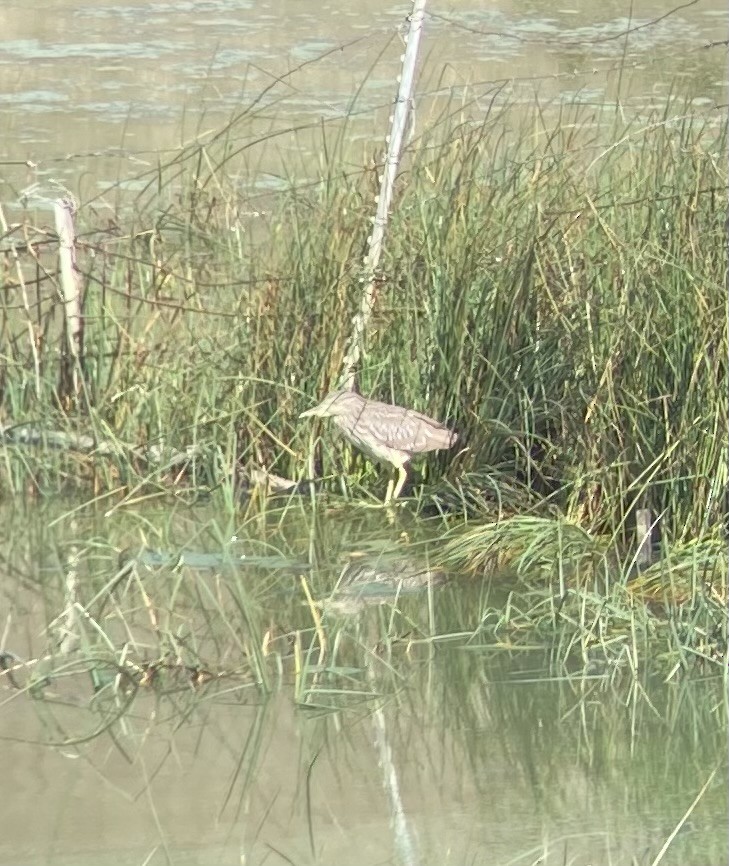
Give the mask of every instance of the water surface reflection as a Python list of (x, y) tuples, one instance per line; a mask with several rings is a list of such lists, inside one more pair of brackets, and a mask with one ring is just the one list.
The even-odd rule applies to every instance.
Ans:
[[(619, 671), (592, 677), (581, 671), (555, 676), (544, 653), (515, 653), (466, 638), (444, 642), (417, 641), (417, 618), (427, 616), (427, 595), (367, 606), (338, 620), (324, 622), (334, 646), (326, 658), (305, 653), (284, 667), (268, 695), (235, 669), (236, 653), (216, 647), (230, 671), (206, 682), (170, 665), (145, 682), (115, 679), (115, 670), (91, 672), (83, 651), (55, 659), (52, 676), (27, 682), (0, 677), (0, 772), (4, 819), (0, 864), (220, 863), (413, 864), (475, 863), (616, 864), (651, 863), (708, 780), (709, 784), (661, 862), (686, 866), (718, 866), (726, 862), (726, 742), (720, 681), (660, 681)], [(474, 604), (484, 588), (455, 582), (430, 595), (431, 615), (447, 623), (464, 604)], [(392, 627), (393, 618), (402, 617), (400, 638), (385, 645), (377, 638)], [(242, 621), (238, 637), (244, 650), (250, 648)], [(271, 620), (283, 616), (271, 601)]]

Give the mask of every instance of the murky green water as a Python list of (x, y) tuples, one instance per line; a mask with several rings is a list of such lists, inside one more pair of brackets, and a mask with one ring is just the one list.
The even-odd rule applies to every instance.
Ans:
[[(22, 0), (4, 0), (0, 12), (0, 115), (5, 133), (0, 141), (0, 158), (4, 161), (2, 201), (13, 202), (20, 190), (38, 185), (47, 196), (59, 180), (85, 200), (118, 179), (126, 183), (195, 138), (205, 141), (235, 112), (247, 112), (243, 144), (258, 172), (254, 185), (264, 191), (319, 163), (322, 125), (343, 134), (357, 167), (382, 145), (403, 47), (399, 32), (411, 4), (387, 1), (335, 4), (313, 0), (254, 2), (235, 0), (152, 2), (145, 0), (56, 0), (37, 3), (31, 16)], [(495, 107), (508, 103), (542, 107), (576, 104), (586, 107), (619, 101), (627, 113), (660, 110), (674, 91), (706, 109), (726, 103), (725, 48), (719, 43), (726, 38), (727, 10), (722, 0), (699, 0), (677, 6), (667, 0), (592, 2), (557, 5), (549, 3), (428, 4), (413, 134), (418, 135), (449, 110), (479, 122)]]
[[(403, 514), (391, 525), (379, 509), (312, 510), (303, 502), (263, 516), (224, 518), (211, 509), (169, 509), (150, 504), (135, 511), (2, 508), (0, 549), (2, 648), (11, 675), (0, 676), (0, 785), (3, 805), (0, 863), (9, 864), (354, 864), (651, 864), (722, 866), (727, 862), (726, 706), (720, 679), (678, 674), (666, 681), (630, 667), (586, 668), (578, 659), (558, 666), (548, 646), (510, 651), (504, 636), (481, 626), (504, 606), (511, 583), (504, 577), (434, 579), (436, 523), (419, 529)], [(347, 586), (347, 573), (378, 580), (392, 591), (344, 608), (320, 604)], [(174, 563), (142, 558), (132, 567), (120, 550), (168, 551)], [(421, 592), (402, 592), (398, 576), (428, 573)]]

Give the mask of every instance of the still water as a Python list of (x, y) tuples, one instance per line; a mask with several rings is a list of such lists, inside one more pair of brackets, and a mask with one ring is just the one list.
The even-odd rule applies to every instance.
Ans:
[[(139, 506), (134, 510), (18, 509), (6, 504), (0, 511), (0, 648), (13, 675), (0, 674), (0, 864), (333, 864), (660, 864), (723, 866), (727, 863), (726, 710), (721, 681), (677, 675), (664, 682), (649, 671), (557, 665), (548, 645), (518, 648), (483, 626), (504, 608), (510, 586), (502, 577), (447, 575), (443, 585), (430, 563), (433, 532), (408, 525), (388, 526), (378, 511), (313, 516), (302, 508), (257, 519)], [(380, 150), (403, 47), (399, 29), (410, 4), (158, 0), (49, 0), (35, 4), (6, 0), (0, 6), (0, 202), (11, 203), (35, 183), (48, 195), (59, 182), (87, 201), (117, 182), (124, 185), (190, 141), (209, 141), (234, 112), (248, 112), (235, 134), (247, 137), (254, 182), (268, 188), (319, 163), (314, 142), (323, 129), (343, 130), (355, 165)], [(602, 2), (429, 4), (417, 91), (415, 132), (438, 121), (447, 105), (475, 118), (495, 104), (592, 106), (612, 103), (637, 113), (659, 110), (673, 91), (711, 118), (726, 112), (725, 49), (728, 15), (724, 0), (701, 0), (677, 6), (660, 0)], [(422, 592), (327, 600), (355, 561), (380, 575), (391, 569), (429, 575)], [(125, 572), (118, 554), (129, 548), (162, 553)], [(180, 552), (223, 558), (207, 565)]]
[[(15, 866), (54, 864), (373, 864), (652, 864), (722, 866), (727, 862), (726, 713), (721, 678), (675, 675), (666, 682), (645, 671), (558, 663), (548, 645), (527, 647), (485, 626), (504, 605), (514, 581), (500, 575), (436, 576), (428, 533), (403, 516), (392, 526), (377, 509), (309, 510), (304, 506), (227, 521), (207, 509), (80, 510), (39, 508), (24, 513), (6, 504), (0, 516), (8, 534), (0, 544), (3, 650), (11, 675), (0, 675), (0, 784), (3, 806), (0, 863)], [(429, 577), (420, 593), (394, 592), (345, 609), (318, 604), (337, 592), (353, 562), (379, 564), (368, 572), (382, 578), (392, 561), (420, 563)], [(153, 543), (176, 560), (132, 559), (123, 549), (148, 550)]]
[[(268, 188), (320, 164), (322, 130), (338, 131), (346, 137), (346, 153), (359, 167), (381, 149), (396, 86), (407, 2), (330, 3), (317, 0), (198, 0), (40, 0), (30, 13), (22, 0), (4, 0), (0, 7), (0, 124), (1, 201), (10, 202), (37, 183), (45, 193), (55, 183), (66, 184), (84, 201), (118, 181), (126, 182), (179, 151), (184, 142), (209, 141), (234, 114), (245, 113), (245, 122), (233, 133), (244, 141), (256, 185)], [(428, 5), (417, 88), (413, 135), (453, 114), (479, 119), (499, 105), (592, 106), (619, 102), (625, 112), (660, 110), (671, 92), (685, 97), (695, 108), (726, 113), (725, 45), (729, 16), (724, 0), (697, 0), (679, 5), (665, 0), (614, 0), (556, 4), (545, 2), (445, 3), (435, 0)]]

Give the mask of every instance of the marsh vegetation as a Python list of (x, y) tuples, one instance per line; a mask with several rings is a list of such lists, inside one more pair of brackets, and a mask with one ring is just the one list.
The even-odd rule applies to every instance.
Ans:
[[(490, 524), (515, 516), (568, 521), (596, 545), (614, 544), (626, 552), (633, 540), (635, 510), (647, 507), (656, 518), (655, 538), (676, 555), (709, 556), (724, 532), (727, 507), (726, 175), (723, 160), (726, 130), (673, 104), (660, 115), (624, 120), (610, 111), (566, 110), (554, 119), (496, 109), (476, 126), (453, 113), (410, 145), (401, 175), (359, 387), (365, 394), (424, 410), (455, 425), (465, 446), (455, 457), (427, 462), (424, 488), (416, 484), (414, 507)], [(374, 168), (352, 169), (345, 152), (346, 129), (333, 142), (323, 137), (321, 176), (260, 198), (246, 192), (245, 144), (240, 144), (240, 117), (212, 146), (191, 148), (147, 178), (145, 187), (112, 225), (98, 226), (91, 209), (81, 213), (80, 261), (84, 282), (84, 352), (79, 365), (64, 352), (62, 312), (44, 252), (53, 253), (53, 240), (32, 217), (9, 233), (4, 245), (20, 257), (17, 270), (9, 258), (2, 299), (4, 344), (0, 391), (7, 426), (1, 482), (8, 494), (94, 491), (110, 495), (215, 495), (232, 504), (260, 467), (287, 479), (324, 478), (318, 489), (381, 498), (384, 479), (328, 435), (314, 445), (296, 416), (336, 383), (360, 289), (359, 279), (376, 181)], [(72, 445), (86, 435), (85, 448), (13, 447), (33, 430), (66, 432)], [(504, 137), (503, 132), (521, 118), (521, 132)]]
[[(107, 736), (125, 762), (152, 718), (195, 720), (223, 704), (263, 713), (270, 702), (316, 718), (312, 764), (342, 720), (384, 710), (405, 752), (411, 738), (448, 730), (432, 750), (443, 765), (483, 767), (488, 748), (476, 737), (463, 752), (448, 737), (465, 728), (497, 736), (508, 763), (488, 767), (498, 778), (514, 769), (539, 792), (572, 755), (564, 796), (599, 782), (611, 794), (626, 787), (615, 769), (634, 759), (629, 813), (656, 793), (640, 772), (664, 777), (666, 823), (626, 840), (625, 862), (720, 862), (724, 833), (673, 839), (693, 815), (722, 815), (725, 797), (713, 782), (724, 766), (727, 666), (727, 218), (726, 125), (675, 100), (655, 114), (626, 117), (611, 105), (543, 110), (496, 104), (475, 123), (455, 104), (409, 144), (400, 174), (358, 386), (364, 394), (424, 411), (459, 430), (459, 449), (422, 461), (397, 509), (379, 507), (387, 478), (326, 428), (300, 424), (298, 415), (336, 386), (356, 309), (379, 169), (348, 146), (347, 128), (321, 134), (319, 168), (272, 191), (256, 192), (244, 111), (209, 143), (187, 147), (143, 176), (110, 220), (86, 205), (77, 213), (79, 264), (83, 279), (83, 353), (69, 354), (55, 272), (56, 239), (31, 209), (3, 237), (0, 485), (6, 526), (7, 615), (0, 677), (12, 702), (37, 697), (36, 741), (81, 753)], [(246, 736), (229, 748), (237, 763), (223, 809), (255, 778), (261, 723), (251, 717)], [(651, 562), (639, 560), (634, 515), (643, 508), (654, 516)], [(672, 766), (660, 733), (683, 743), (693, 762)], [(533, 765), (545, 729), (555, 745), (546, 766)], [(377, 590), (345, 593), (354, 570)], [(510, 686), (532, 678), (541, 684), (523, 701)], [(535, 807), (552, 819), (561, 809), (535, 793)], [(407, 593), (403, 575), (423, 577), (420, 593)], [(321, 853), (308, 824), (309, 855)], [(567, 857), (573, 849), (560, 843), (551, 855)]]

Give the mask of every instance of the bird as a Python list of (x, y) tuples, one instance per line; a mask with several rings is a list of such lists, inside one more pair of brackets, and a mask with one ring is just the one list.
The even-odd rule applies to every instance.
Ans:
[(439, 422), (417, 411), (399, 406), (368, 399), (351, 390), (339, 390), (329, 394), (315, 407), (301, 413), (300, 418), (312, 417), (331, 418), (341, 431), (345, 438), (366, 455), (377, 462), (392, 464), (398, 471), (398, 479), (393, 489), (393, 480), (389, 481), (385, 501), (386, 505), (399, 496), (407, 478), (407, 465), (414, 456), (430, 451), (449, 449), (457, 442), (458, 434)]

